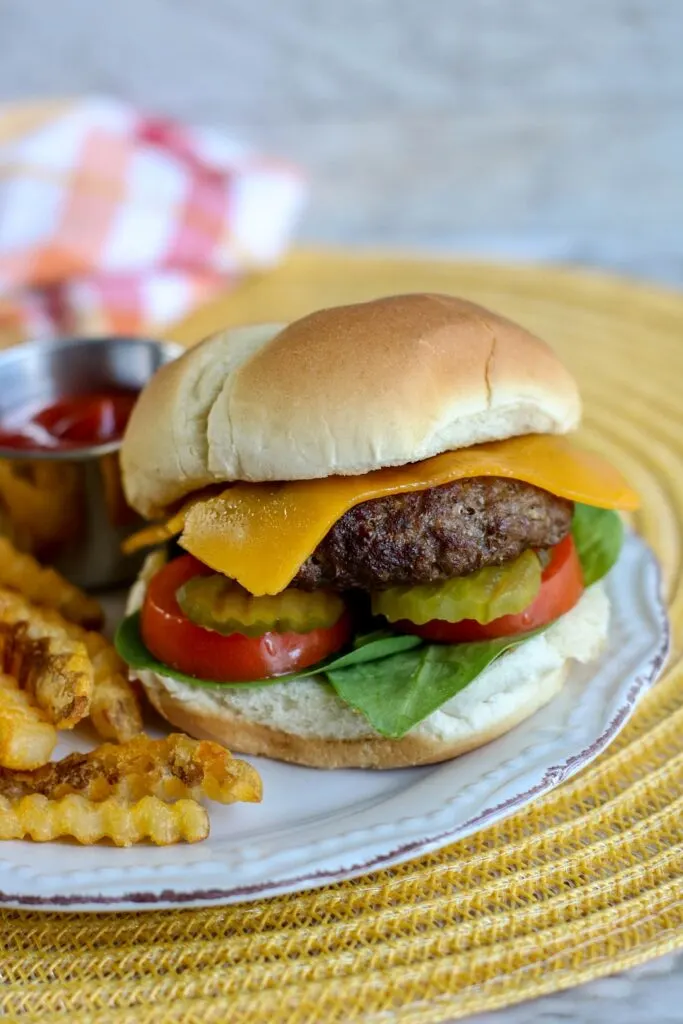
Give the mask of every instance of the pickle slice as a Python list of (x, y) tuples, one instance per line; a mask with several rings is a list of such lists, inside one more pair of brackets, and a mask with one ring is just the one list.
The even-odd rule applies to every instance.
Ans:
[(259, 636), (271, 631), (306, 633), (315, 629), (331, 627), (340, 619), (345, 607), (343, 601), (335, 592), (321, 590), (310, 593), (290, 588), (276, 595), (255, 597), (235, 582), (218, 573), (204, 576), (195, 576), (180, 587), (176, 595), (179, 605), (187, 617), (196, 624), (224, 635), (238, 633), (248, 636)]
[(518, 613), (530, 605), (540, 590), (542, 571), (541, 561), (535, 552), (528, 550), (514, 560), (498, 566), (489, 566), (470, 574), (439, 583), (411, 586), (397, 586), (372, 594), (372, 612), (394, 622), (405, 619), (419, 625), (435, 619), (456, 622), (466, 619), (473, 619), (484, 624), (505, 615)]

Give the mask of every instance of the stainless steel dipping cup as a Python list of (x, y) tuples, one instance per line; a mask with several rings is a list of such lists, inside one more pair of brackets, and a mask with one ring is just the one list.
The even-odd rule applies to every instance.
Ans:
[[(0, 445), (0, 531), (12, 537), (18, 545), (30, 549), (42, 561), (49, 562), (73, 582), (87, 589), (106, 589), (124, 585), (134, 580), (142, 557), (122, 555), (121, 542), (142, 523), (138, 516), (127, 506), (122, 490), (119, 466), (120, 439), (70, 450), (20, 450)], [(180, 346), (139, 338), (100, 338), (28, 343), (0, 351), (0, 423), (5, 423), (23, 409), (39, 408), (69, 397), (121, 389), (140, 391), (161, 365), (177, 357), (183, 350)]]

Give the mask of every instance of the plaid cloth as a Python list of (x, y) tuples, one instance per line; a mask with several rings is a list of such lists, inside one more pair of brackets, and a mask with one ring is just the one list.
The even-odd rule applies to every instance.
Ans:
[(40, 338), (79, 333), (132, 333), (164, 326), (250, 270), (274, 264), (284, 251), (303, 201), (304, 185), (298, 170), (209, 129), (185, 127), (168, 120), (142, 115), (122, 102), (96, 98), (68, 103), (0, 109), (0, 331)]

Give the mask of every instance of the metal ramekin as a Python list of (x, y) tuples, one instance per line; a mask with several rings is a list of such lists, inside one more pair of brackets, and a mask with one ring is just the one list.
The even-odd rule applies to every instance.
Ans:
[[(121, 541), (141, 524), (139, 517), (126, 505), (121, 486), (118, 453), (121, 441), (110, 442), (68, 451), (23, 451), (0, 446), (0, 531), (12, 537), (18, 545), (29, 550), (84, 588), (99, 589), (124, 585), (135, 578), (141, 557), (121, 555)], [(141, 390), (161, 365), (177, 357), (183, 350), (177, 345), (137, 338), (100, 338), (27, 343), (0, 352), (0, 423), (24, 407), (35, 408), (68, 397), (111, 389)]]

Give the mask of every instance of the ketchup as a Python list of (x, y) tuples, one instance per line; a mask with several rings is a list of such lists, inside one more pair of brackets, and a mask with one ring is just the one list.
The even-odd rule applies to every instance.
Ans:
[(121, 439), (138, 393), (130, 390), (113, 390), (66, 397), (46, 406), (13, 414), (4, 424), (0, 424), (0, 447), (29, 451), (55, 451), (74, 450)]

